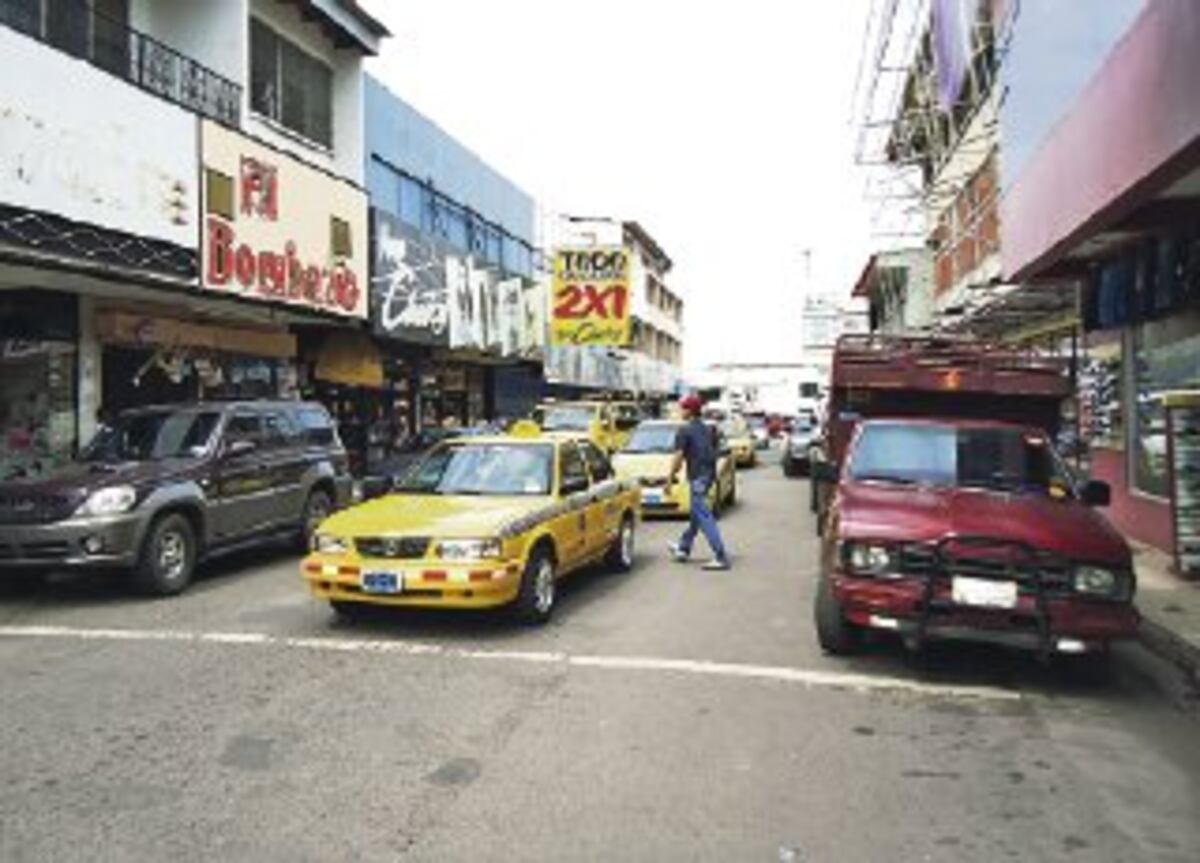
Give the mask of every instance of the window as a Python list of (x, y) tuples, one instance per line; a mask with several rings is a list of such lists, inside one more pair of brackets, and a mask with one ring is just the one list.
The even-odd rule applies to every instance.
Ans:
[(1193, 312), (1139, 325), (1133, 329), (1125, 355), (1135, 357), (1137, 361), (1128, 364), (1133, 386), (1133, 398), (1130, 404), (1129, 445), (1131, 475), (1137, 490), (1149, 495), (1164, 498), (1169, 497), (1166, 412), (1161, 399), (1164, 391), (1192, 389), (1200, 385), (1200, 312)]
[(234, 206), (233, 179), (228, 175), (210, 168), (205, 170), (206, 208), (208, 213), (220, 216), (231, 222), (234, 218)]
[(614, 474), (610, 461), (595, 445), (589, 442), (585, 442), (580, 445), (593, 481), (602, 482), (612, 478)]
[(560, 453), (560, 459), (561, 487), (581, 482), (584, 489), (588, 486), (588, 476), (585, 463), (577, 447), (570, 442), (562, 446)]
[(228, 421), (224, 433), (224, 440), (226, 444), (242, 440), (247, 440), (259, 443), (262, 437), (262, 425), (259, 416), (252, 414), (239, 414), (234, 416)]
[(332, 71), (328, 66), (302, 50), (257, 19), (251, 19), (250, 33), (251, 53), (251, 108), (257, 113), (282, 125), (307, 139), (332, 148)]
[(288, 417), (281, 412), (273, 411), (263, 414), (263, 420), (266, 442), (267, 446), (285, 446), (294, 441), (296, 434)]
[(302, 439), (306, 444), (322, 446), (334, 444), (335, 440), (332, 421), (325, 411), (314, 408), (305, 408), (297, 411), (295, 415)]

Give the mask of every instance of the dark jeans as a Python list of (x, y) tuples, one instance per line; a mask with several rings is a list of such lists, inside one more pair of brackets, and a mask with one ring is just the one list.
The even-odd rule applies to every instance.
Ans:
[(690, 521), (679, 542), (679, 549), (685, 554), (690, 554), (698, 532), (703, 534), (717, 560), (727, 561), (727, 553), (714, 515), (709, 506), (707, 497), (714, 480), (709, 478), (689, 480), (690, 498)]

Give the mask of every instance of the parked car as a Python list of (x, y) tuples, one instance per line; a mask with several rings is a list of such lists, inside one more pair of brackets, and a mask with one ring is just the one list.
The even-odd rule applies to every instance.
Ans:
[(750, 427), (744, 418), (739, 415), (724, 420), (720, 425), (720, 429), (728, 443), (733, 455), (737, 467), (754, 467), (757, 463), (757, 448)]
[(154, 595), (178, 594), (191, 583), (197, 561), (212, 554), (289, 534), (303, 547), (317, 524), (349, 500), (351, 481), (346, 453), (326, 408), (317, 403), (262, 401), (168, 405), (125, 411), (102, 429), (74, 462), (45, 478), (0, 483), (0, 579), (19, 579), (61, 569), (118, 569), (131, 572), (138, 587)]
[(551, 401), (542, 403), (533, 410), (532, 418), (544, 431), (577, 433), (588, 438), (605, 453), (611, 454), (625, 445), (637, 420), (627, 407), (620, 409), (610, 401), (583, 401), (561, 402)]
[(772, 435), (767, 419), (762, 416), (750, 416), (747, 421), (752, 439), (756, 448), (760, 450), (764, 450), (769, 448)]

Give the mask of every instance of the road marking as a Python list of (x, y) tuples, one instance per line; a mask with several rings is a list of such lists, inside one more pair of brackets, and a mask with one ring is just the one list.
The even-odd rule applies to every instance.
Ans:
[(467, 660), (501, 661), (620, 671), (669, 673), (696, 676), (751, 679), (796, 684), (809, 688), (832, 688), (859, 692), (890, 691), (937, 697), (1013, 701), (1022, 699), (1021, 692), (997, 687), (931, 683), (897, 677), (778, 666), (636, 656), (578, 655), (552, 651), (517, 651), (472, 649), (397, 640), (273, 636), (265, 633), (59, 627), (55, 626), (0, 626), (0, 638), (25, 639), (57, 639), (138, 642), (144, 641), (207, 644), (238, 647), (273, 647), (332, 652), (345, 652), (439, 657)]

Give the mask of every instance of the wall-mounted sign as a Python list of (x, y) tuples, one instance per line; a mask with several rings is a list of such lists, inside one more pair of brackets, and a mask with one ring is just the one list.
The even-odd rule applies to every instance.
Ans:
[(267, 301), (273, 301), (348, 317), (367, 317), (367, 195), (354, 185), (306, 165), (295, 158), (206, 120), (202, 124), (201, 157), (203, 161), (201, 283), (207, 290)]
[(44, 212), (114, 231), (196, 249), (197, 173), (196, 116), (101, 72), (63, 52), (48, 47), (7, 27), (0, 26), (0, 53), (6, 69), (21, 71), (0, 76), (0, 201), (9, 206)]
[(371, 281), (372, 326), (377, 335), (431, 346), (448, 346), (450, 342), (449, 308), (444, 255), (439, 242), (381, 210), (373, 209), (374, 244), (374, 265)]
[(556, 250), (550, 304), (550, 344), (580, 346), (588, 345), (621, 346), (629, 344), (631, 334), (630, 299), (630, 251), (620, 247), (587, 247)]

